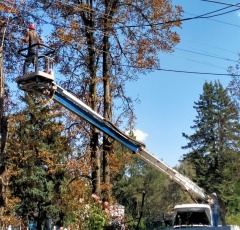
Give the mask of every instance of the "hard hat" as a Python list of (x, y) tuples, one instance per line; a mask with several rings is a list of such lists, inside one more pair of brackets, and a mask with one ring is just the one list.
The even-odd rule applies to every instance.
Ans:
[(33, 23), (30, 23), (29, 28), (30, 29), (36, 30), (35, 29), (35, 27)]
[(211, 194), (214, 196), (217, 197), (217, 194), (215, 192)]

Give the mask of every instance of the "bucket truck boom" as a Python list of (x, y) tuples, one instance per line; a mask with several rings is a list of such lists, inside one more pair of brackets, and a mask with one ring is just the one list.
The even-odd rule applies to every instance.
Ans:
[[(95, 127), (115, 140), (116, 140), (128, 148), (141, 159), (155, 168), (160, 172), (168, 176), (177, 183), (185, 190), (199, 199), (205, 201), (207, 197), (204, 190), (188, 178), (184, 176), (147, 151), (144, 144), (132, 138), (125, 133), (119, 130), (116, 126), (94, 111), (88, 106), (72, 94), (68, 92), (54, 82), (53, 70), (47, 73), (38, 69), (34, 69), (33, 72), (27, 73), (16, 78), (19, 89), (28, 92), (39, 92), (43, 94), (51, 96), (53, 100), (85, 120)], [(203, 207), (199, 204), (196, 208), (192, 203), (191, 207), (187, 206), (176, 207), (175, 212), (176, 210), (175, 217), (179, 216), (178, 212), (182, 212), (187, 208), (188, 211), (190, 207), (190, 213), (204, 211), (206, 219), (204, 226), (212, 226), (211, 208), (207, 204)], [(51, 63), (53, 60), (43, 53), (40, 57), (47, 58), (47, 63)], [(177, 225), (181, 225), (178, 220)]]
[(93, 125), (101, 131), (119, 142), (129, 149), (140, 158), (147, 163), (151, 165), (158, 170), (168, 176), (177, 183), (185, 190), (194, 195), (198, 198), (202, 200), (206, 200), (206, 196), (204, 190), (199, 187), (198, 185), (169, 166), (152, 154), (146, 150), (144, 144), (130, 137), (125, 133), (121, 131), (113, 124), (94, 111), (75, 96), (65, 90), (54, 82), (53, 76), (44, 72), (40, 71), (36, 71), (17, 78), (16, 80), (19, 88), (25, 91), (40, 91), (44, 93), (48, 90), (50, 94), (53, 94), (53, 100), (57, 102), (66, 108), (87, 121), (92, 125)]

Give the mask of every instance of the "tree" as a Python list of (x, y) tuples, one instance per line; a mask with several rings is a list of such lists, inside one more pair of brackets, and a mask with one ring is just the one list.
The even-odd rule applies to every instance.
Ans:
[[(240, 91), (239, 86), (240, 82), (239, 69), (239, 65), (240, 59), (238, 59), (237, 64), (236, 62), (235, 66), (231, 66), (228, 68), (228, 72), (231, 77), (231, 79), (229, 83), (227, 88), (229, 92), (232, 99), (235, 103), (237, 106), (239, 112), (240, 110), (240, 103), (239, 105), (240, 97)], [(228, 207), (228, 214), (226, 218), (228, 222), (234, 225), (239, 225), (239, 208), (240, 210), (239, 203), (239, 196), (234, 196), (233, 194), (229, 200), (230, 205), (229, 206), (231, 207)], [(240, 184), (239, 180), (237, 180), (234, 187), (234, 193), (237, 194), (239, 193), (240, 189)], [(232, 166), (234, 165), (233, 163)]]
[[(10, 55), (6, 55), (7, 46), (11, 43), (15, 34), (13, 29), (12, 31), (11, 29), (12, 37), (8, 37), (9, 31), (7, 28), (8, 25), (12, 20), (16, 19), (16, 15), (18, 11), (13, 2), (9, 1), (4, 2), (0, 3), (0, 47), (0, 173), (1, 177), (0, 186), (0, 213), (1, 217), (0, 225), (0, 229), (4, 229), (6, 227), (5, 224), (9, 224), (9, 221), (6, 221), (5, 217), (10, 215), (11, 211), (10, 211), (12, 204), (11, 202), (8, 203), (9, 200), (6, 191), (9, 191), (8, 184), (8, 180), (9, 178), (8, 174), (8, 170), (6, 170), (6, 143), (8, 131), (8, 115), (9, 109), (8, 105), (10, 104), (10, 98), (9, 91), (7, 87), (7, 82), (5, 79), (5, 73), (9, 66), (4, 61), (6, 58), (6, 61), (13, 60)], [(13, 61), (10, 66), (14, 66)], [(10, 220), (13, 222), (13, 219)]]
[[(136, 156), (133, 155), (131, 162), (125, 166), (124, 170), (122, 170), (114, 180), (114, 184), (113, 193), (119, 203), (125, 206), (125, 218), (127, 229), (135, 229), (142, 211), (142, 216), (141, 223), (148, 229), (153, 229), (153, 226), (162, 227), (163, 223), (163, 214), (170, 216), (174, 205), (184, 202), (188, 202), (192, 199), (181, 188), (176, 182), (172, 181), (164, 174), (141, 160)], [(143, 191), (145, 195), (144, 204), (142, 208), (142, 201)], [(164, 223), (169, 227), (170, 222)]]
[[(124, 113), (118, 112), (121, 116), (116, 118), (116, 124), (118, 125), (125, 119), (129, 120), (130, 128), (132, 128), (134, 117), (132, 104), (133, 100), (126, 96), (124, 90), (125, 81), (136, 79), (136, 73), (148, 73), (152, 67), (159, 67), (158, 51), (172, 52), (174, 45), (179, 42), (179, 36), (171, 30), (175, 26), (180, 26), (179, 18), (182, 11), (180, 7), (175, 7), (171, 5), (171, 1), (161, 1), (151, 0), (137, 3), (133, 1), (123, 2), (116, 0), (110, 1), (82, 1), (78, 2), (74, 1), (53, 3), (43, 1), (41, 6), (51, 19), (54, 28), (52, 44), (57, 47), (60, 72), (65, 76), (64, 83), (74, 93), (85, 100), (93, 109), (104, 116), (108, 120), (114, 120), (112, 111), (114, 106), (119, 106), (113, 102), (117, 100), (122, 100), (122, 106)], [(109, 196), (110, 182), (109, 161), (112, 150), (112, 140), (105, 136), (103, 139), (103, 148), (99, 150), (99, 139), (97, 131), (92, 130), (90, 138), (93, 166), (92, 172), (93, 192), (100, 193), (99, 185), (100, 177), (99, 153), (103, 157), (102, 172), (103, 181), (107, 186), (106, 194)], [(60, 16), (56, 22), (56, 15)]]
[(239, 128), (238, 111), (235, 103), (232, 102), (227, 92), (219, 82), (213, 82), (203, 84), (203, 94), (201, 94), (198, 102), (196, 102), (194, 107), (197, 111), (197, 115), (193, 126), (190, 127), (195, 131), (192, 135), (182, 134), (189, 142), (181, 148), (186, 149), (190, 149), (189, 153), (184, 154), (183, 159), (192, 163), (196, 172), (195, 181), (209, 193), (214, 192), (218, 194), (219, 205), (221, 210), (221, 217), (224, 225), (226, 224), (225, 219), (226, 214), (229, 209), (228, 205), (230, 205), (232, 197), (234, 196), (236, 191), (235, 186), (239, 176), (238, 167), (239, 169)]
[(64, 211), (59, 204), (59, 200), (61, 197), (61, 189), (66, 173), (67, 154), (70, 150), (67, 137), (63, 134), (64, 128), (62, 124), (56, 120), (62, 113), (53, 113), (48, 105), (44, 105), (36, 95), (26, 95), (23, 98), (27, 104), (26, 108), (11, 118), (11, 130), (8, 143), (8, 169), (12, 172), (9, 174), (10, 190), (12, 197), (18, 198), (18, 201), (15, 203), (14, 210), (17, 216), (23, 220), (26, 228), (27, 220), (33, 220), (37, 222), (37, 229), (40, 230), (45, 223), (49, 218), (55, 221), (61, 220)]
[(240, 109), (239, 101), (240, 99), (240, 92), (239, 85), (240, 81), (239, 70), (240, 57), (238, 57), (238, 60), (235, 66), (229, 66), (228, 68), (228, 72), (231, 77), (231, 79), (227, 87), (229, 92), (232, 99), (236, 104), (238, 108), (239, 111)]

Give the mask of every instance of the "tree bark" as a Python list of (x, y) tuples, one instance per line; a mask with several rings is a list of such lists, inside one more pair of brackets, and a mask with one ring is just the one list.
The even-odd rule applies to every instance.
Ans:
[[(8, 178), (4, 176), (5, 174), (5, 148), (7, 136), (7, 134), (8, 128), (7, 130), (8, 119), (4, 114), (4, 83), (3, 64), (3, 56), (2, 47), (0, 47), (0, 131), (1, 135), (0, 162), (0, 177), (3, 178)], [(6, 193), (3, 191), (7, 191), (7, 184), (9, 183), (4, 183), (3, 179), (1, 180), (0, 181), (0, 188), (1, 186), (0, 195), (0, 214), (3, 215), (4, 213), (7, 201)], [(1, 226), (5, 226), (5, 224), (1, 222)]]
[[(86, 18), (84, 15), (84, 21), (86, 25), (86, 29), (85, 33), (87, 38), (88, 47), (89, 59), (89, 65), (88, 65), (90, 76), (89, 94), (90, 98), (90, 107), (95, 111), (97, 111), (97, 80), (95, 62), (96, 56), (95, 58), (94, 39), (94, 33), (93, 35), (94, 27), (94, 22), (92, 13), (89, 13)], [(90, 135), (90, 149), (91, 153), (92, 169), (92, 185), (93, 187), (92, 192), (98, 195), (100, 195), (101, 191), (100, 186), (101, 181), (100, 178), (100, 158), (98, 150), (98, 146), (99, 132), (96, 128), (92, 126), (91, 128)], [(88, 2), (90, 8), (92, 8), (92, 0)], [(89, 30), (88, 28), (93, 28)]]
[[(110, 71), (109, 64), (109, 50), (110, 46), (109, 41), (109, 34), (108, 36), (109, 28), (109, 18), (105, 16), (104, 23), (104, 27), (103, 48), (103, 74), (104, 96), (104, 118), (109, 121), (113, 120), (112, 119), (112, 98), (110, 88), (110, 76), (109, 69)], [(110, 136), (104, 135), (103, 140), (103, 182), (105, 185), (104, 197), (109, 200), (111, 196), (110, 177), (110, 164), (109, 166), (110, 153), (112, 149), (112, 144), (109, 137)], [(109, 1), (105, 0), (105, 15), (109, 15)]]

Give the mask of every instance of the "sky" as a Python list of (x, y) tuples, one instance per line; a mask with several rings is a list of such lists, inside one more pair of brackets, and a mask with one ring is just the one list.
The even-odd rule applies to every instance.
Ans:
[[(189, 152), (180, 148), (188, 143), (181, 133), (191, 134), (195, 131), (190, 128), (194, 123), (193, 121), (196, 116), (196, 111), (193, 107), (195, 102), (199, 101), (199, 95), (203, 93), (203, 83), (218, 80), (226, 88), (231, 78), (228, 76), (221, 76), (209, 74), (192, 74), (173, 72), (159, 71), (155, 71), (150, 74), (140, 77), (137, 82), (129, 83), (127, 85), (126, 91), (129, 96), (140, 99), (140, 104), (135, 104), (136, 124), (136, 133), (137, 139), (145, 143), (148, 151), (171, 167), (177, 166), (182, 158), (183, 154)], [(175, 52), (171, 54), (160, 53), (161, 69), (207, 73), (226, 74), (228, 66), (235, 66), (240, 48), (240, 7), (238, 11), (236, 5), (229, 8), (215, 13), (216, 14), (221, 14), (228, 11), (237, 10), (232, 12), (207, 19), (196, 19), (183, 22), (181, 29), (177, 29), (178, 34), (180, 35), (181, 41), (175, 48)], [(200, 0), (173, 0), (173, 4), (181, 6), (185, 12), (182, 18), (188, 18), (218, 10), (229, 6), (225, 4), (240, 4), (235, 0), (216, 0), (216, 2), (208, 2)]]

